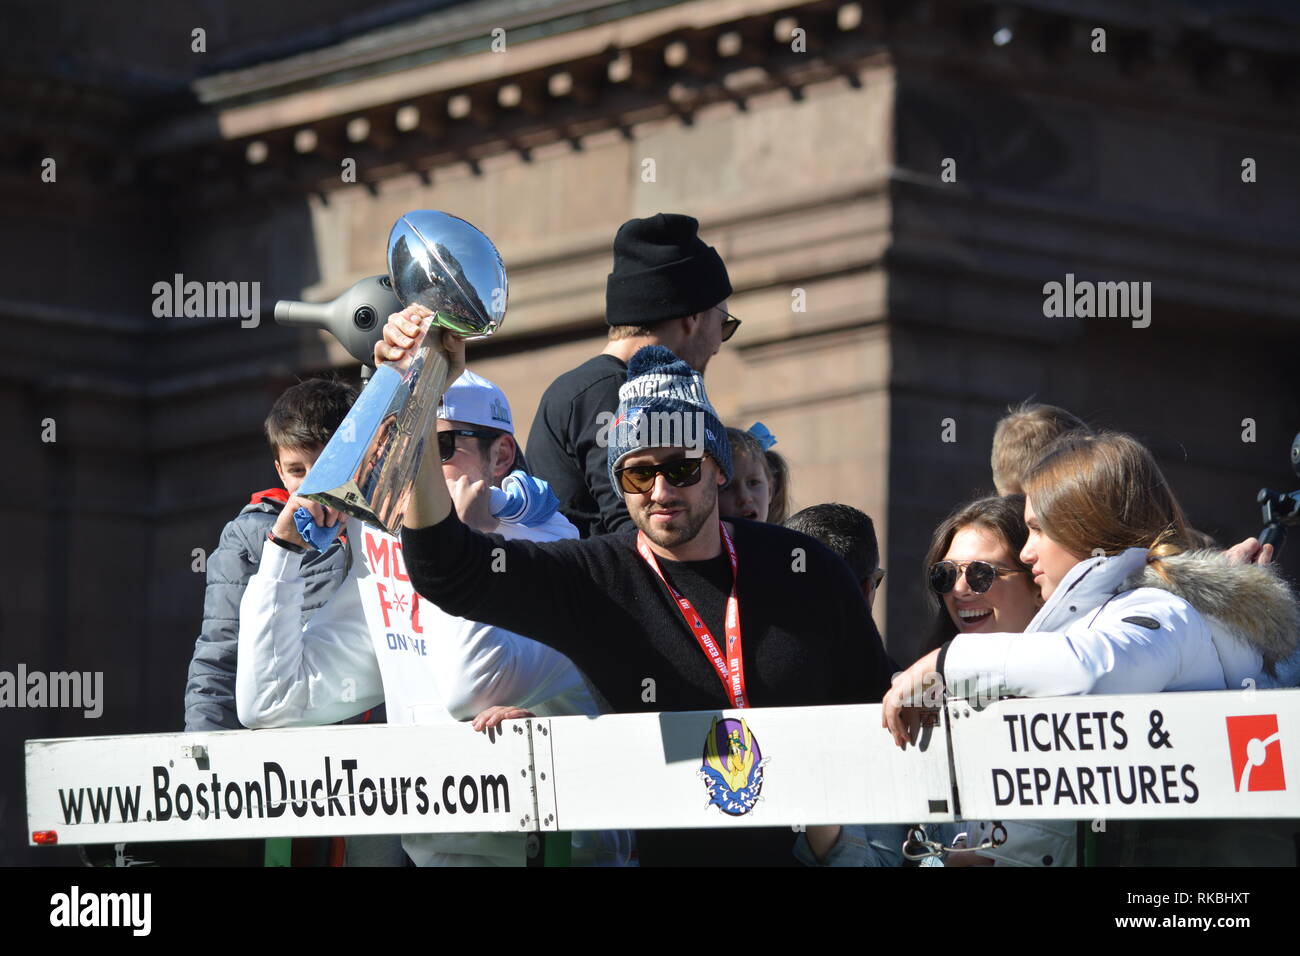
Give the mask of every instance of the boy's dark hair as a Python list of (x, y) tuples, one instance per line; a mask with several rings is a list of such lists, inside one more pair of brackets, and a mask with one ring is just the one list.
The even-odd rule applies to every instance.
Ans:
[(308, 449), (325, 445), (343, 420), (357, 397), (356, 389), (335, 377), (309, 379), (288, 388), (276, 399), (264, 424), (265, 433), (274, 455), (278, 458), (281, 448)]
[(859, 583), (865, 581), (879, 567), (879, 548), (872, 518), (857, 509), (840, 503), (827, 503), (808, 507), (787, 519), (783, 526), (814, 538), (841, 557), (849, 566)]

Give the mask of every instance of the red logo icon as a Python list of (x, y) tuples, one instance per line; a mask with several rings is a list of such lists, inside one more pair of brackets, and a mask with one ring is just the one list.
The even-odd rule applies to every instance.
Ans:
[(1234, 782), (1237, 792), (1286, 790), (1278, 717), (1274, 715), (1231, 716), (1226, 719)]

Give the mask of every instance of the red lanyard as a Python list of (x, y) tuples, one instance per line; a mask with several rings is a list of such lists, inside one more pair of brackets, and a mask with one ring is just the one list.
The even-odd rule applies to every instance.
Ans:
[(727, 602), (725, 621), (726, 654), (724, 655), (710, 631), (688, 598), (681, 594), (668, 582), (643, 534), (638, 530), (637, 545), (640, 554), (669, 590), (683, 618), (718, 674), (735, 709), (747, 708), (743, 662), (743, 655), (736, 586), (738, 562), (735, 547), (725, 525), (720, 522), (721, 535), (728, 553), (733, 577), (732, 588)]

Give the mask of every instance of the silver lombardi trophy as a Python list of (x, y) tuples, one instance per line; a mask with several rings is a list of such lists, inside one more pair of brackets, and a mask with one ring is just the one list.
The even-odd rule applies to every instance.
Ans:
[(404, 214), (393, 227), (388, 240), (388, 266), (392, 290), (403, 307), (418, 303), (433, 313), (414, 348), (401, 363), (380, 366), (301, 484), (297, 493), (397, 535), (421, 458), (434, 435), (437, 407), (448, 371), (448, 362), (440, 344), (440, 330), (447, 329), (464, 336), (491, 336), (500, 327), (506, 310), (507, 280), (501, 257), (488, 237), (466, 221), (439, 211), (419, 210)]

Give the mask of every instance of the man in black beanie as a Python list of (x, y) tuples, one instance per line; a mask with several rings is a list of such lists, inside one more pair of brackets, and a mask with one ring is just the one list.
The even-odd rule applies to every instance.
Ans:
[(715, 249), (698, 238), (698, 221), (690, 216), (662, 213), (646, 219), (632, 219), (621, 226), (613, 242), (614, 267), (607, 280), (606, 311), (610, 341), (602, 353), (554, 380), (542, 397), (529, 434), (526, 450), (533, 473), (549, 482), (561, 502), (560, 509), (584, 538), (616, 531), (631, 524), (625, 506), (611, 485), (606, 454), (610, 421), (618, 404), (618, 389), (627, 379), (627, 361), (639, 348), (662, 344), (702, 374), (709, 360), (740, 324), (725, 309), (732, 290), (725, 265)]

